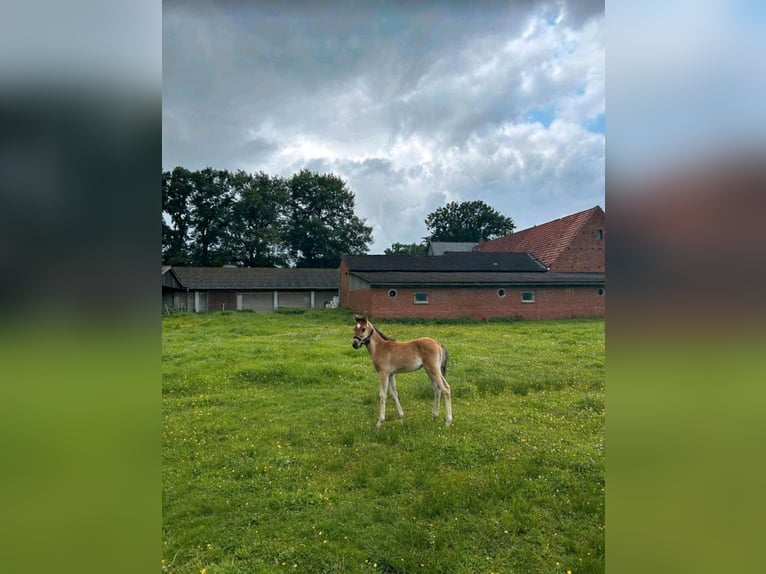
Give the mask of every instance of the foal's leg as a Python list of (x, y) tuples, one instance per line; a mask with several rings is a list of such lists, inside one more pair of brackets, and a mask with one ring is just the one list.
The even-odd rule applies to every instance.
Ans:
[(444, 394), (445, 404), (445, 425), (450, 426), (452, 419), (451, 390), (449, 385), (438, 368), (432, 368), (427, 370), (428, 374), (431, 379), (434, 390), (435, 400), (433, 413), (434, 417), (438, 416), (439, 408), (439, 400), (442, 394)]
[(379, 415), (376, 427), (380, 427), (385, 419), (386, 401), (386, 397), (388, 393), (389, 383), (389, 377), (388, 373), (382, 372), (379, 375)]
[(439, 413), (440, 405), (440, 401), (442, 392), (439, 386), (433, 378), (431, 378), (434, 395), (434, 404), (432, 414), (433, 418), (438, 417)]
[(389, 376), (388, 385), (388, 390), (390, 395), (393, 400), (398, 414), (399, 422), (402, 422), (403, 416), (404, 414), (399, 401), (398, 396), (397, 390), (395, 384), (395, 377), (393, 373)]
[(450, 427), (452, 420), (452, 413), (451, 394), (451, 390), (449, 385), (444, 377), (440, 375), (443, 383), (446, 389), (444, 393), (445, 401), (445, 425)]

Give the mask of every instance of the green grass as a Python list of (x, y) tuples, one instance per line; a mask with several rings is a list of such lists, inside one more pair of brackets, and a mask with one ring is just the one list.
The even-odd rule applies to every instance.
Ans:
[(307, 572), (472, 573), (579, 573), (604, 572), (604, 323), (602, 319), (529, 322), (375, 322), (388, 334), (401, 340), (432, 335), (451, 351), (447, 378), (453, 390), (454, 425), (431, 419), (432, 391), (424, 371), (396, 377), (405, 417), (401, 426), (389, 401), (387, 422), (376, 430), (378, 382), (366, 350), (352, 350), (352, 313), (340, 309), (299, 313), (239, 313), (181, 314), (163, 318), (163, 572), (174, 573)]

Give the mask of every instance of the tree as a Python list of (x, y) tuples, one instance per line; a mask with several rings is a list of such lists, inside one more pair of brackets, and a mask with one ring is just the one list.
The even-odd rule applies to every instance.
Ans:
[(249, 267), (266, 267), (281, 266), (287, 264), (287, 251), (283, 241), (283, 236), (286, 230), (285, 206), (289, 196), (289, 190), (283, 178), (271, 177), (263, 172), (253, 175), (243, 171), (238, 171), (232, 176), (231, 183), (237, 199), (232, 210), (232, 217), (226, 239), (232, 262)]
[(416, 243), (404, 244), (396, 242), (391, 247), (384, 250), (384, 255), (426, 255), (428, 247), (423, 243), (418, 244)]
[(162, 247), (163, 263), (171, 265), (187, 265), (191, 262), (188, 242), (191, 224), (190, 220), (189, 203), (193, 190), (192, 172), (178, 165), (172, 172), (168, 171), (162, 173)]
[(333, 174), (318, 174), (304, 169), (290, 178), (287, 182), (290, 194), (287, 206), (288, 219), (286, 241), (289, 254), (298, 267), (337, 267), (343, 254), (360, 254), (367, 253), (369, 245), (372, 241), (372, 228), (366, 225), (364, 220), (354, 214), (355, 196), (342, 179)]
[(231, 174), (225, 170), (217, 170), (209, 167), (192, 173), (193, 189), (190, 198), (190, 222), (193, 229), (191, 236), (193, 243), (192, 250), (193, 264), (201, 266), (219, 266), (229, 262), (231, 258), (225, 240), (231, 220), (234, 199)]
[(503, 215), (482, 201), (451, 202), (428, 214), (424, 223), (431, 234), (425, 238), (430, 241), (477, 242), (482, 239), (493, 239), (506, 235), (515, 229), (515, 225), (512, 219)]

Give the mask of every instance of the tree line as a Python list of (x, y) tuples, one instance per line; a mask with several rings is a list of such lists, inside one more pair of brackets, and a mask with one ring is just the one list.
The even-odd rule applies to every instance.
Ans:
[(367, 254), (372, 238), (372, 228), (354, 213), (355, 196), (342, 179), (332, 174), (322, 174), (304, 170), (288, 178), (273, 176), (260, 172), (252, 174), (241, 170), (234, 172), (209, 168), (193, 171), (180, 167), (162, 173), (162, 262), (168, 265), (214, 266), (229, 265), (257, 267), (337, 267), (343, 254)]
[[(319, 174), (304, 169), (288, 178), (272, 176), (262, 172), (251, 174), (242, 170), (234, 172), (209, 168), (193, 171), (178, 166), (171, 171), (162, 171), (162, 261), (164, 265), (187, 266), (215, 266), (230, 265), (256, 267), (337, 267), (343, 254), (366, 254), (372, 241), (372, 228), (354, 213), (355, 195), (341, 178), (333, 174)], [(481, 239), (491, 239), (511, 233), (515, 227), (512, 219), (501, 214), (481, 201), (449, 202), (427, 215), (425, 223), (429, 233), (420, 243), (394, 243), (385, 254), (425, 255), (428, 241), (454, 241), (477, 242)]]

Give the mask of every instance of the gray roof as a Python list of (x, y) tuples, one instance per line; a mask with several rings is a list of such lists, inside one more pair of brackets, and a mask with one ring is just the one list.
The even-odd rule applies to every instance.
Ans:
[(528, 287), (541, 286), (605, 286), (605, 273), (552, 273), (500, 272), (410, 272), (382, 271), (352, 272), (352, 274), (374, 286), (511, 286), (516, 285)]
[(176, 290), (183, 289), (173, 269), (169, 266), (162, 266), (162, 285), (163, 289), (167, 289)]
[(479, 244), (474, 242), (429, 242), (429, 255), (439, 256), (443, 255), (447, 252), (471, 252)]
[(271, 289), (290, 290), (334, 290), (339, 288), (339, 278), (338, 269), (291, 268), (233, 268), (211, 267), (172, 267), (173, 271), (184, 288), (198, 290), (232, 289), (243, 290)]
[(444, 272), (448, 273), (479, 272), (547, 272), (547, 267), (529, 253), (512, 253), (504, 252), (482, 253), (471, 252), (467, 253), (453, 253), (439, 257), (421, 256), (357, 255), (347, 255), (343, 257), (350, 272), (370, 272), (375, 271), (398, 272)]

